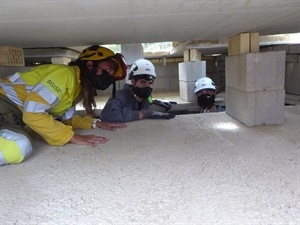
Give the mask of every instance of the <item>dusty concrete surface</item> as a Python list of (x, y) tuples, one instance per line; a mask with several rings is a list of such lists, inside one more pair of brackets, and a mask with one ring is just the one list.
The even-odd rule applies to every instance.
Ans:
[(80, 131), (80, 133), (96, 133), (111, 139), (108, 143), (91, 148), (69, 144), (63, 147), (51, 147), (36, 138), (34, 154), (25, 162), (18, 165), (4, 166), (0, 168), (0, 225), (44, 224), (51, 225), (140, 224), (183, 225), (187, 224), (232, 225), (242, 224), (249, 225), (265, 224), (276, 225), (300, 225), (300, 106), (285, 107), (285, 122), (281, 125), (247, 127), (233, 119), (225, 113), (181, 115), (171, 120), (147, 120), (128, 123), (128, 127), (114, 132), (100, 130)]

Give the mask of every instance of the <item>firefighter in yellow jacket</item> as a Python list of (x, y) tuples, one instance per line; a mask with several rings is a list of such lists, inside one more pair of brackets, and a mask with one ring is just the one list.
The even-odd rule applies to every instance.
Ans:
[[(74, 65), (42, 65), (34, 68), (27, 72), (19, 72), (0, 80), (0, 165), (4, 165), (14, 163), (19, 163), (25, 160), (32, 152), (32, 146), (30, 138), (26, 132), (26, 125), (40, 135), (51, 145), (60, 146), (64, 145), (69, 142), (74, 144), (94, 146), (99, 143), (106, 143), (109, 139), (96, 135), (80, 135), (74, 133), (73, 128), (84, 129), (99, 128), (110, 130), (126, 127), (126, 125), (121, 123), (109, 123), (94, 119), (95, 115), (94, 113), (96, 105), (94, 98), (96, 94), (96, 90), (102, 90), (106, 89), (113, 83), (113, 92), (115, 92), (115, 81), (124, 79), (126, 75), (126, 66), (123, 56), (110, 50), (102, 46), (94, 45), (82, 51), (79, 56)], [(83, 108), (84, 106), (88, 116), (82, 117), (75, 115), (75, 104), (82, 100)]]

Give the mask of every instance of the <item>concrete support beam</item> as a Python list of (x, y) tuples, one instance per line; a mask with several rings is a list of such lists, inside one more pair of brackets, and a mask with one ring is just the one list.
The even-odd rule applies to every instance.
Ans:
[(61, 57), (66, 57), (75, 60), (78, 58), (79, 54), (80, 53), (69, 49), (55, 48), (42, 48), (40, 49), (24, 49), (24, 55), (25, 59), (32, 58), (42, 58)]

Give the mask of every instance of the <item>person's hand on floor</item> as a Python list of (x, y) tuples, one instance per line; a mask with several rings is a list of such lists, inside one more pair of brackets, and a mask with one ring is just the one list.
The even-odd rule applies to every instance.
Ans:
[(74, 135), (70, 140), (69, 142), (74, 144), (81, 145), (86, 145), (95, 147), (98, 144), (103, 144), (110, 140), (107, 138), (95, 135), (84, 135), (74, 134)]

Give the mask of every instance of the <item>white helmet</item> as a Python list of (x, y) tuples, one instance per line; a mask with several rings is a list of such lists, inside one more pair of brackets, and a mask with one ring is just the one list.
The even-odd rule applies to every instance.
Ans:
[(145, 76), (143, 77), (147, 80), (152, 80), (156, 78), (156, 74), (154, 65), (148, 60), (144, 59), (139, 59), (135, 61), (131, 67), (129, 72), (129, 76), (128, 79), (131, 79), (136, 76)]
[(211, 79), (207, 77), (203, 77), (203, 78), (198, 79), (195, 84), (194, 94), (195, 92), (195, 94), (199, 91), (205, 89), (212, 89), (216, 91), (216, 87), (214, 83)]

